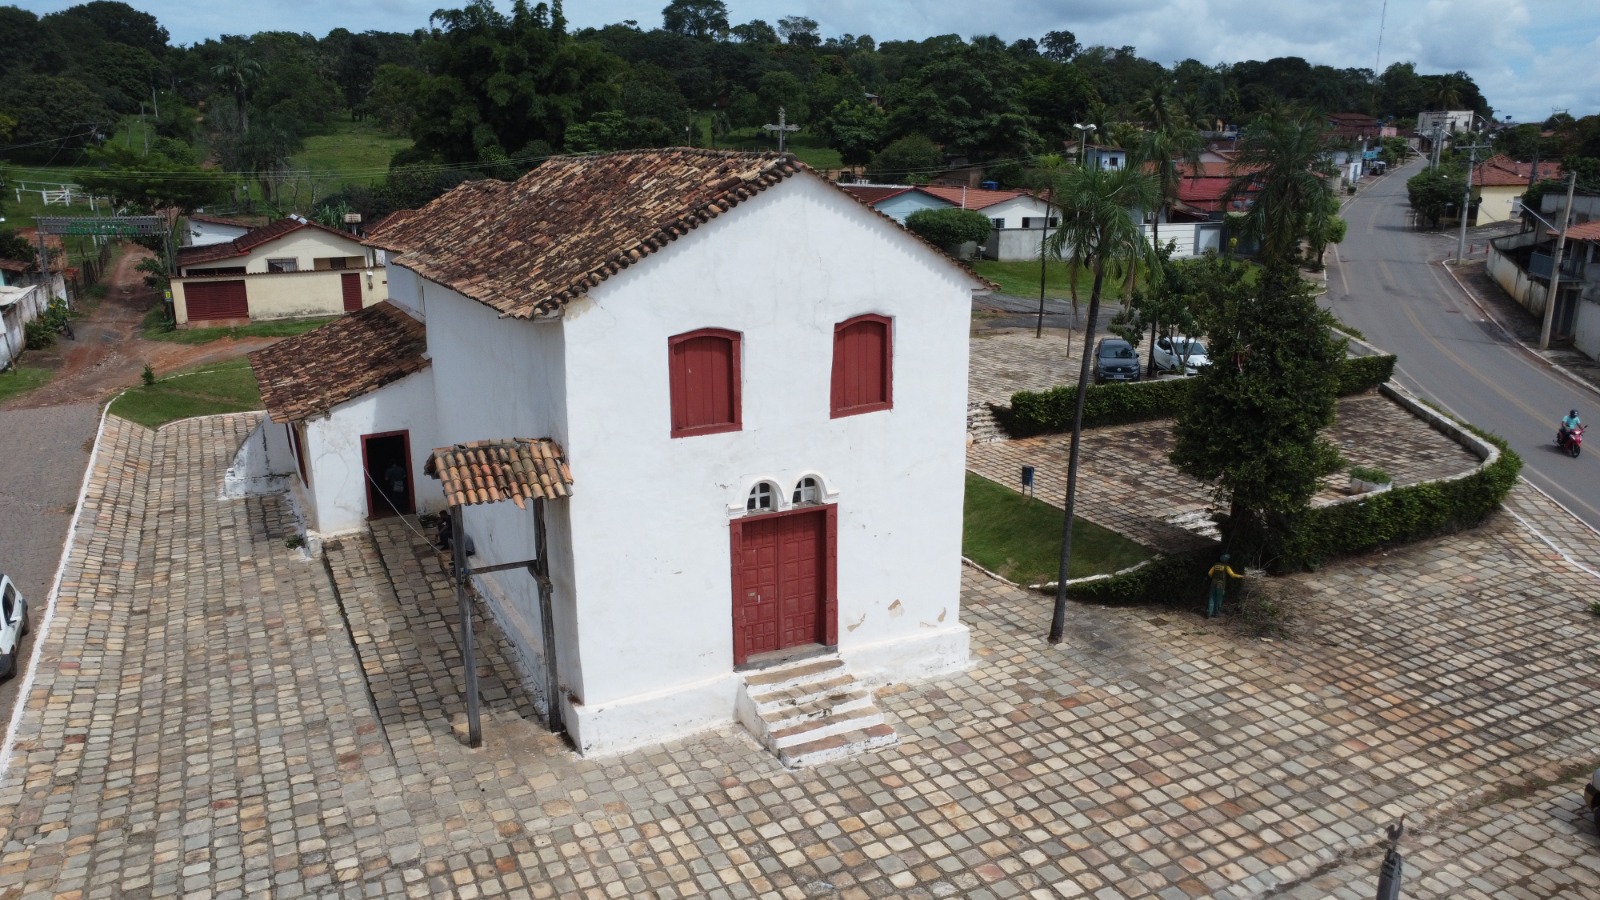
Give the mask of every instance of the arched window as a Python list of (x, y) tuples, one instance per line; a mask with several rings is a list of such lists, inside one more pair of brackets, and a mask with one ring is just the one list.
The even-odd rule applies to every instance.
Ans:
[(740, 333), (719, 329), (701, 329), (669, 338), (669, 375), (671, 399), (671, 437), (679, 437), (741, 430)]
[(881, 315), (867, 314), (850, 319), (835, 326), (831, 392), (831, 417), (836, 418), (892, 408), (892, 320)]
[(819, 503), (822, 499), (822, 491), (817, 479), (811, 476), (805, 476), (797, 483), (792, 496), (792, 502), (795, 506)]
[(775, 498), (774, 486), (770, 483), (764, 481), (756, 484), (750, 492), (747, 498), (746, 508), (747, 512), (769, 511), (774, 508)]

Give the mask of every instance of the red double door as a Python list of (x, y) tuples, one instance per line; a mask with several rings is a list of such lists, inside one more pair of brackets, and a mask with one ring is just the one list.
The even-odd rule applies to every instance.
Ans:
[(738, 519), (732, 523), (734, 663), (743, 666), (751, 656), (811, 644), (830, 646), (837, 644), (837, 616), (835, 563), (836, 507), (830, 506)]

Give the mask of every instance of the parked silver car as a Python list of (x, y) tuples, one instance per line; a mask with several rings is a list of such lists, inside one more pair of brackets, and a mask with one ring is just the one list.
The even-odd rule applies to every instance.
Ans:
[(0, 678), (10, 678), (15, 674), (23, 638), (29, 630), (27, 603), (8, 576), (0, 572)]
[(1162, 337), (1154, 344), (1153, 359), (1155, 368), (1160, 371), (1179, 372), (1188, 376), (1198, 374), (1199, 370), (1210, 364), (1207, 349), (1199, 339), (1186, 336)]

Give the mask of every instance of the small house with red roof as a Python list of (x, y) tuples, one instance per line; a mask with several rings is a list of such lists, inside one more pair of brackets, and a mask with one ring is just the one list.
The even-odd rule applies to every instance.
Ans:
[(516, 182), (474, 181), (372, 227), (368, 245), (387, 254), (388, 301), (252, 355), (270, 418), (247, 444), (257, 470), (286, 472), (309, 527), (322, 535), (362, 528), (370, 517), (448, 509), (474, 586), (511, 642), (550, 724), (560, 723), (580, 753), (606, 753), (739, 720), (787, 764), (802, 765), (893, 742), (896, 736), (862, 685), (945, 673), (967, 664), (968, 632), (960, 620), (960, 549), (964, 475), (967, 335), (973, 293), (988, 287), (969, 270), (789, 156), (681, 149), (551, 158)]
[(1501, 153), (1481, 162), (1473, 169), (1472, 188), (1477, 210), (1476, 224), (1483, 225), (1506, 221), (1516, 217), (1520, 212), (1520, 198), (1531, 185), (1541, 180), (1560, 180), (1567, 176), (1559, 162), (1549, 161), (1537, 163), (1515, 161)]
[(954, 208), (976, 210), (989, 218), (993, 231), (981, 254), (992, 260), (1038, 259), (1040, 230), (1048, 220), (1051, 227), (1059, 223), (1059, 210), (1051, 210), (1046, 202), (1030, 192), (1018, 190), (996, 190), (946, 185), (899, 186), (862, 184), (842, 184), (841, 188), (875, 209), (903, 224), (909, 215), (920, 210)]
[(360, 238), (298, 217), (289, 217), (249, 231), (231, 240), (179, 249), (176, 260), (177, 273), (171, 284), (176, 320), (180, 327), (194, 324), (215, 325), (277, 319), (336, 315), (361, 309), (383, 299), (387, 294), (383, 268), (376, 254), (363, 245)]

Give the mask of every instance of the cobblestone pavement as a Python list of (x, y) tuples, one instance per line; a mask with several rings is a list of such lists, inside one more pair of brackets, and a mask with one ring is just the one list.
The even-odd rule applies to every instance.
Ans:
[(1308, 596), (1298, 637), (1276, 642), (1247, 641), (1212, 622), (1166, 611), (1073, 607), (1067, 643), (1044, 645), (1048, 602), (970, 571), (964, 577), (964, 619), (973, 628), (974, 667), (956, 678), (885, 688), (878, 701), (904, 740), (899, 748), (790, 773), (735, 726), (609, 758), (578, 759), (542, 729), (511, 680), (501, 641), (484, 628), (485, 749), (463, 746), (449, 592), (431, 552), (398, 522), (307, 561), (281, 540), (294, 526), (281, 499), (218, 500), (221, 471), (255, 419), (242, 415), (183, 421), (156, 433), (118, 422), (109, 427), (55, 620), (40, 633), (45, 655), (26, 701), (22, 739), (0, 786), (0, 896), (15, 897), (729, 897), (1239, 897), (1358, 889), (1384, 825), (1398, 816), (1457, 825), (1420, 835), (1415, 863), (1497, 897), (1555, 875), (1584, 843), (1583, 822), (1519, 855), (1490, 830), (1545, 810), (1505, 793), (1507, 787), (1577, 770), (1600, 755), (1592, 603), (1600, 589), (1523, 522), (1558, 536), (1563, 514), (1538, 494), (1517, 488), (1514, 507), (1468, 533), (1342, 564), (1293, 580)]
[[(1176, 551), (1202, 546), (1207, 539), (1195, 531), (1208, 517), (1212, 501), (1204, 484), (1174, 470), (1166, 460), (1172, 448), (1171, 421), (1161, 421), (1085, 430), (1080, 465), (1078, 516), (1158, 549)], [(1401, 485), (1466, 472), (1478, 465), (1477, 458), (1394, 403), (1374, 392), (1340, 399), (1336, 422), (1327, 433), (1349, 464), (1381, 468)], [(1069, 436), (1047, 435), (1028, 439), (971, 444), (968, 448), (968, 469), (1003, 485), (1018, 486), (1021, 465), (1035, 465), (1035, 491), (1040, 498), (1060, 507), (1064, 501)], [(1348, 475), (1342, 472), (1325, 478), (1313, 503), (1327, 503), (1347, 496)], [(1589, 531), (1575, 521), (1572, 528)]]

